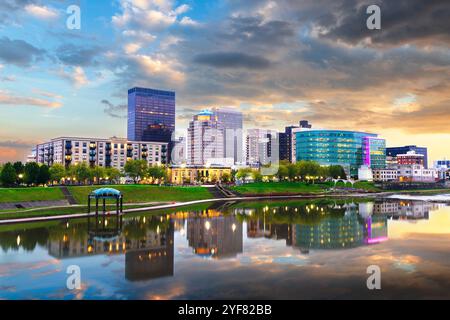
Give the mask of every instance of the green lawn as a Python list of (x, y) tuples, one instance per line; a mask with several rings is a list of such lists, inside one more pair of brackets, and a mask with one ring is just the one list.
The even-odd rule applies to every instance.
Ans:
[[(212, 194), (205, 187), (188, 187), (166, 186), (138, 185), (119, 185), (111, 187), (123, 192), (124, 203), (158, 202), (163, 202), (178, 201), (176, 202), (208, 199), (212, 198)], [(72, 187), (67, 187), (75, 199), (79, 204), (83, 204), (87, 203), (87, 197), (89, 193), (101, 187), (101, 186), (76, 186)]]
[(0, 188), (0, 203), (11, 202), (32, 201), (55, 200), (65, 200), (64, 196), (59, 188), (55, 188), (47, 187), (49, 188), (41, 187), (35, 187), (31, 188)]
[(251, 183), (239, 186), (230, 187), (232, 190), (244, 195), (249, 195), (286, 194), (300, 194), (309, 193), (314, 194), (319, 193), (325, 191), (327, 187), (323, 185), (317, 184), (308, 184), (300, 182), (262, 182), (258, 183)]

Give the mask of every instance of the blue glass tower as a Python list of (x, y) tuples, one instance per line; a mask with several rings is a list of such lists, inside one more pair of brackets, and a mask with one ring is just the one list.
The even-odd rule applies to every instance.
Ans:
[(385, 168), (386, 154), (385, 140), (378, 138), (376, 134), (349, 131), (335, 130), (306, 130), (308, 131), (296, 132), (296, 161), (304, 160), (315, 161), (322, 165), (341, 165), (352, 176), (356, 176), (358, 169), (361, 165), (366, 165), (372, 168)]
[[(175, 92), (144, 88), (135, 87), (128, 91), (128, 125), (127, 136), (129, 141), (149, 141), (150, 137), (153, 141), (164, 142), (170, 142), (170, 138), (166, 131), (175, 132)], [(154, 130), (158, 125), (161, 129), (161, 136), (158, 136), (158, 130)]]

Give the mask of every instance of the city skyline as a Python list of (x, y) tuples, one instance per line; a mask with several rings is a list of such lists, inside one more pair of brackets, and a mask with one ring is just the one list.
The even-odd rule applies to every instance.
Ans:
[[(388, 12), (381, 32), (365, 30), (363, 6), (357, 6), (356, 1), (337, 1), (331, 6), (321, 1), (304, 1), (300, 2), (259, 0), (246, 3), (230, 0), (205, 4), (199, 1), (135, 1), (127, 0), (104, 2), (75, 1), (81, 7), (82, 21), (81, 30), (68, 30), (66, 25), (68, 1), (8, 1), (0, 3), (0, 107), (2, 111), (0, 126), (0, 162), (25, 160), (33, 145), (58, 136), (126, 137), (127, 90), (136, 86), (174, 91), (177, 95), (176, 121), (177, 135), (183, 135), (193, 115), (206, 107), (227, 107), (243, 111), (244, 126), (284, 131), (284, 126), (295, 125), (302, 119), (308, 119), (318, 128), (375, 132), (385, 139), (388, 147), (411, 145), (428, 147), (429, 163), (448, 156), (450, 104), (449, 90), (450, 64), (448, 25), (444, 15), (433, 16), (433, 11), (450, 12), (450, 4), (439, 1), (429, 5), (431, 10), (421, 10), (421, 1), (413, 0), (407, 4), (379, 1), (383, 12)], [(436, 22), (433, 27), (424, 27), (431, 18)]]

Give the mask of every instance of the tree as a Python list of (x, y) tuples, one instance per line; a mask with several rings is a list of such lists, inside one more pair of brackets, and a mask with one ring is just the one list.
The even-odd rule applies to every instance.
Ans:
[(105, 171), (106, 179), (107, 179), (112, 182), (118, 183), (121, 176), (122, 176), (121, 172), (117, 169), (112, 167), (108, 167), (110, 168), (106, 168)]
[(255, 183), (256, 182), (262, 182), (263, 178), (262, 173), (261, 175), (260, 171), (256, 170), (252, 172), (252, 177)]
[(1, 172), (0, 179), (3, 185), (7, 187), (13, 186), (16, 182), (17, 178), (16, 172), (12, 164), (10, 163), (6, 163), (3, 167), (2, 171)]
[(294, 179), (298, 174), (298, 169), (296, 165), (291, 163), (286, 166), (287, 168), (287, 174), (290, 181), (294, 180)]
[(252, 173), (252, 169), (248, 168), (242, 168), (237, 171), (236, 176), (237, 179), (241, 179), (245, 181)]
[(86, 183), (87, 181), (88, 180), (92, 178), (90, 169), (87, 165), (86, 163), (79, 163), (81, 164), (77, 164), (74, 168), (74, 173), (76, 180), (82, 183)]
[(13, 164), (16, 174), (17, 184), (20, 184), (22, 181), (24, 173), (24, 166), (22, 162), (18, 161)]
[(99, 166), (95, 166), (95, 167), (90, 168), (91, 173), (91, 177), (95, 179), (97, 184), (99, 184), (100, 180), (106, 177), (106, 171), (103, 167)]
[(53, 184), (54, 180), (55, 181), (58, 183), (65, 177), (66, 171), (64, 166), (60, 164), (55, 164), (49, 168), (50, 178)]
[(167, 180), (167, 172), (165, 168), (161, 166), (150, 166), (147, 171), (147, 173), (148, 177), (152, 178), (153, 181), (157, 180), (161, 181), (162, 180)]
[(137, 183), (139, 179), (145, 177), (147, 169), (147, 162), (144, 160), (129, 160), (131, 161), (127, 161), (124, 167), (124, 170), (127, 175), (133, 179), (134, 183)]
[(280, 163), (277, 174), (279, 181), (281, 181), (288, 177), (288, 170), (287, 165), (281, 164)]
[(24, 179), (25, 183), (29, 186), (33, 184), (37, 184), (38, 180), (39, 172), (39, 165), (35, 162), (30, 162), (25, 165), (24, 172)]
[(36, 184), (40, 185), (44, 185), (47, 184), (50, 179), (50, 174), (49, 167), (46, 165), (41, 165), (39, 168), (39, 172), (37, 177)]
[(342, 179), (346, 179), (346, 175), (345, 171), (343, 167), (339, 165), (330, 165), (328, 169), (329, 172), (328, 173), (329, 176), (335, 179), (341, 178)]
[(225, 183), (231, 182), (231, 175), (227, 172), (223, 172), (221, 177), (221, 181)]

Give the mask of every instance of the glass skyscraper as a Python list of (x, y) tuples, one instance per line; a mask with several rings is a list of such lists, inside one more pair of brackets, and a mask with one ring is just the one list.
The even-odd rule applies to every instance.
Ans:
[(333, 130), (306, 130), (308, 131), (295, 132), (296, 138), (296, 161), (304, 160), (315, 161), (323, 165), (340, 165), (352, 176), (357, 176), (358, 168), (362, 165), (367, 165), (373, 168), (385, 168), (386, 154), (385, 140), (380, 138), (375, 134), (360, 132)]
[[(144, 88), (135, 87), (128, 91), (128, 140), (133, 141), (147, 141), (151, 137), (152, 141), (166, 142), (170, 142), (171, 137), (166, 132), (175, 132), (175, 92)], [(158, 130), (154, 129), (160, 127), (161, 136), (158, 135)]]

